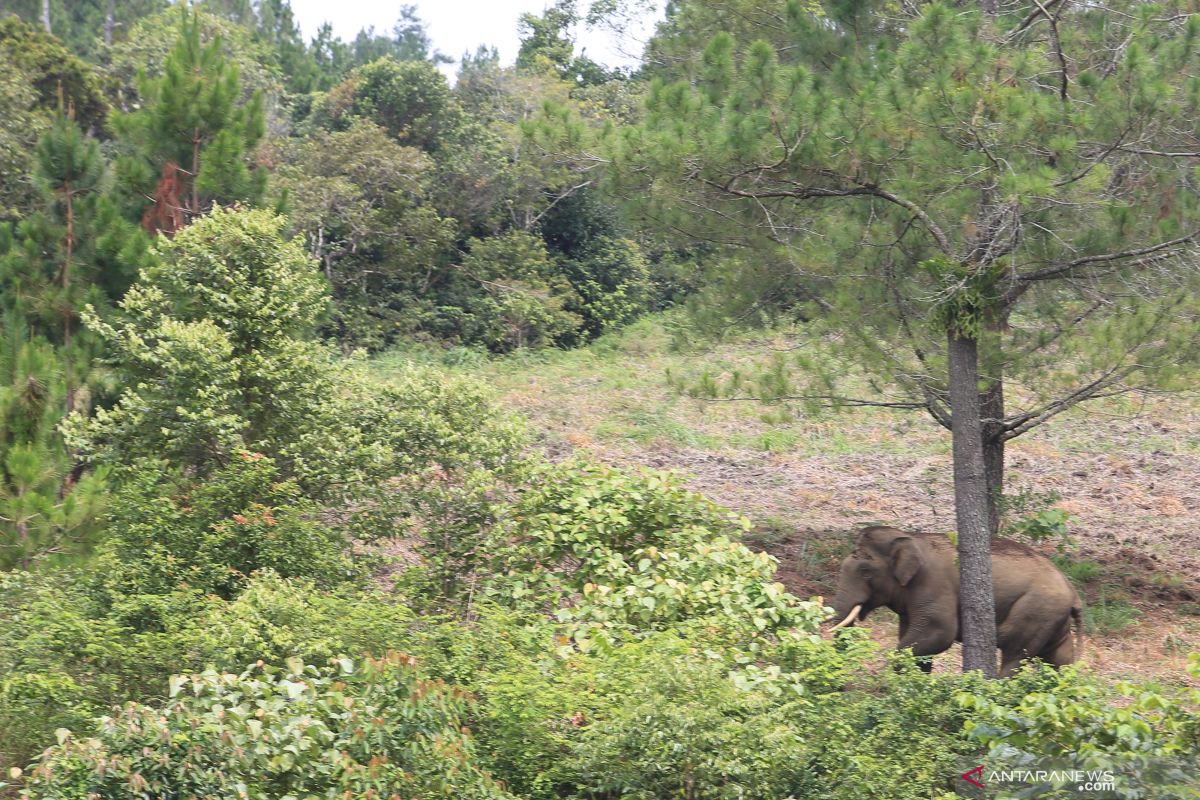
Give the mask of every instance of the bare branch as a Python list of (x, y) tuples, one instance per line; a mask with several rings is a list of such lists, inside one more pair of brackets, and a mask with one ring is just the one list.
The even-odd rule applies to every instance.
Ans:
[(1200, 235), (1200, 228), (1181, 237), (1146, 247), (1119, 252), (1082, 257), (1060, 265), (1016, 276), (1018, 281), (1036, 281), (1054, 278), (1084, 266), (1135, 258), (1158, 253), (1195, 241)]
[(784, 395), (778, 396), (696, 397), (694, 399), (706, 402), (775, 402), (792, 401), (819, 402), (831, 408), (843, 406), (856, 407), (869, 407), (908, 410), (916, 410), (927, 409), (927, 403), (912, 401), (899, 401), (895, 402), (866, 400), (857, 398), (840, 397), (835, 395)]
[(1045, 4), (1035, 1), (1036, 6), (1022, 21), (1017, 27), (1007, 34), (1002, 43), (1003, 44), (1008, 44), (1018, 35), (1029, 27), (1041, 17), (1045, 15), (1048, 20), (1049, 18), (1048, 10), (1061, 0), (1049, 0)]
[(788, 198), (796, 200), (806, 200), (870, 196), (882, 199), (906, 209), (919, 219), (934, 238), (945, 255), (953, 256), (953, 248), (947, 236), (923, 208), (877, 185), (855, 178), (828, 173), (822, 173), (841, 182), (855, 184), (846, 188), (832, 188), (798, 185), (793, 189), (775, 189), (760, 191), (749, 191), (737, 188), (732, 185), (733, 180), (745, 173), (741, 173), (723, 184), (704, 178), (698, 179), (703, 183), (721, 192), (738, 197), (757, 200), (776, 198)]
[(1005, 431), (1001, 439), (1006, 441), (1017, 437), (1080, 403), (1098, 396), (1110, 388), (1122, 382), (1124, 378), (1136, 371), (1137, 367), (1128, 365), (1124, 367), (1114, 367), (1093, 381), (1035, 411), (1026, 413), (1002, 422)]

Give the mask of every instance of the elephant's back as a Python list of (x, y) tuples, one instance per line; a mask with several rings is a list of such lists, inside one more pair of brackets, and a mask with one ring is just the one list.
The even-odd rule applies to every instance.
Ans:
[(1008, 539), (996, 538), (992, 543), (994, 585), (999, 606), (1004, 595), (1011, 597), (1033, 592), (1042, 598), (1043, 603), (1061, 605), (1064, 613), (1079, 602), (1077, 594), (1072, 584), (1051, 560), (1028, 545)]

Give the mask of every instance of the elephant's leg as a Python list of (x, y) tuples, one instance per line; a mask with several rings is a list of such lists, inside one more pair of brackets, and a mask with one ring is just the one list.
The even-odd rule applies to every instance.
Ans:
[(997, 632), (997, 643), (1001, 650), (1001, 662), (1000, 677), (1007, 677), (1017, 669), (1022, 660), (1041, 655), (1048, 645), (1060, 635), (1057, 616), (1050, 620), (1040, 598), (1027, 594), (1015, 602), (1004, 620), (998, 621)]
[(954, 633), (945, 626), (930, 624), (923, 625), (902, 623), (900, 639), (897, 650), (910, 649), (917, 661), (919, 668), (926, 673), (932, 673), (933, 656), (946, 650), (954, 643)]
[(1072, 633), (1069, 619), (1061, 636), (1039, 654), (1041, 658), (1054, 666), (1059, 667), (1074, 663), (1079, 659)]
[(1001, 679), (1009, 677), (1019, 668), (1020, 664), (1026, 657), (1023, 651), (1013, 653), (1009, 652), (1002, 652), (1000, 669), (998, 675)]

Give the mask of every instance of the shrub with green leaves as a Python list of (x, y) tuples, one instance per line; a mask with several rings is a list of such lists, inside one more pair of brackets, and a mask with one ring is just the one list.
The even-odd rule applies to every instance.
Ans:
[(142, 462), (137, 469), (128, 469), (123, 485), (113, 496), (107, 540), (102, 547), (99, 565), (106, 595), (115, 603), (127, 603), (140, 595), (165, 595), (182, 589), (232, 598), (255, 570), (270, 569), (283, 576), (305, 577), (329, 586), (357, 573), (349, 558), (349, 542), (340, 530), (319, 519), (319, 507), (304, 495), (295, 482), (282, 478), (272, 458), (244, 450), (229, 453), (226, 462), (203, 479), (192, 478), (162, 462)]
[(628, 323), (648, 309), (653, 301), (654, 294), (646, 258), (636, 243), (629, 239), (605, 236), (592, 240), (573, 258), (564, 258), (561, 265), (575, 291), (581, 299), (578, 306), (570, 308), (583, 316), (585, 337), (593, 338)]
[(543, 467), (529, 478), (529, 489), (504, 514), (504, 518), (489, 535), (482, 566), (488, 594), (521, 607), (547, 609), (567, 624), (578, 647), (664, 629), (684, 620), (718, 616), (752, 636), (792, 628), (814, 631), (823, 615), (818, 605), (798, 601), (773, 580), (776, 563), (768, 554), (752, 552), (737, 540), (749, 526), (748, 521), (683, 488), (674, 475), (646, 470), (631, 473), (585, 461)]
[(203, 474), (239, 445), (268, 453), (295, 439), (311, 413), (335, 388), (330, 357), (312, 338), (315, 325), (328, 303), (327, 288), (299, 243), (282, 240), (283, 219), (264, 211), (217, 210), (180, 232), (173, 240), (158, 240), (160, 259), (142, 274), (120, 304), (121, 314), (109, 322), (92, 315), (87, 321), (107, 342), (125, 388), (117, 403), (88, 420), (75, 416), (68, 428), (68, 440), (82, 452), (101, 462), (125, 464), (141, 458), (161, 458)]
[[(1019, 769), (1056, 771), (1061, 774), (1032, 797), (1071, 797), (1076, 786), (1061, 773), (1073, 770), (1113, 774), (1115, 797), (1166, 800), (1194, 798), (1200, 779), (1200, 716), (1200, 689), (1176, 690), (1124, 681), (1109, 684), (1086, 675), (1076, 666), (1055, 673), (1046, 670), (1043, 685), (1002, 702), (965, 691), (957, 697), (960, 705), (972, 713), (964, 727), (971, 737), (987, 747), (989, 769)], [(1200, 678), (1200, 653), (1190, 655), (1188, 668), (1192, 678)]]
[(257, 800), (309, 797), (503, 798), (508, 795), (476, 765), (472, 740), (463, 731), (464, 696), (458, 691), (418, 675), (413, 657), (392, 653), (381, 659), (368, 659), (359, 664), (341, 658), (334, 667), (319, 669), (291, 659), (286, 668), (260, 664), (239, 675), (210, 671), (171, 679), (170, 699), (160, 707), (129, 704), (113, 716), (102, 718), (93, 737), (86, 732), (59, 731), (59, 744), (47, 752), (30, 774), (23, 796), (34, 798), (126, 798), (130, 796), (172, 797), (239, 797)]
[(476, 689), (480, 697), (479, 735), (481, 758), (519, 795), (540, 800), (563, 797), (626, 797), (653, 800), (665, 797), (825, 800), (924, 800), (951, 796), (958, 759), (979, 749), (961, 731), (966, 714), (954, 701), (964, 679), (956, 675), (927, 676), (909, 659), (898, 658), (900, 669), (877, 674), (865, 668), (879, 653), (872, 647), (839, 652), (828, 642), (822, 642), (824, 668), (844, 677), (838, 684), (785, 674), (779, 679), (793, 689), (780, 693), (768, 681), (744, 682), (721, 633), (700, 625), (686, 632), (664, 631), (614, 647), (552, 659), (530, 658), (488, 675)]
[(575, 311), (584, 303), (551, 258), (541, 240), (525, 232), (513, 231), (502, 236), (472, 241), (470, 252), (463, 258), (453, 292), (462, 299), (452, 307), (448, 302), (440, 311), (450, 325), (446, 333), (468, 342), (480, 342), (494, 352), (507, 352), (518, 348), (537, 347), (571, 341), (583, 325), (583, 317)]
[(56, 727), (73, 727), (103, 712), (106, 707), (142, 692), (144, 686), (160, 682), (175, 654), (160, 642), (140, 642), (133, 632), (113, 618), (100, 614), (82, 587), (85, 577), (74, 569), (61, 569), (50, 573), (0, 572), (0, 771), (25, 766), (52, 741)]

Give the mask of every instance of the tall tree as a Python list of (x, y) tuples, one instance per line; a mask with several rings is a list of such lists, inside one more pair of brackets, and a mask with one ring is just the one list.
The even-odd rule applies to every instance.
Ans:
[(79, 332), (79, 316), (88, 303), (103, 309), (118, 300), (148, 257), (148, 239), (122, 217), (106, 192), (108, 170), (95, 139), (86, 135), (68, 115), (61, 113), (36, 145), (33, 181), (42, 198), (42, 207), (16, 227), (9, 229), (0, 244), (0, 309), (21, 321), (32, 337), (41, 338), (58, 347), (65, 390), (65, 414), (76, 408), (77, 392), (83, 387), (97, 354), (95, 342)]
[(518, 24), (521, 43), (516, 62), (518, 68), (534, 72), (550, 72), (559, 78), (580, 86), (596, 85), (621, 77), (619, 72), (611, 71), (587, 56), (585, 52), (575, 55), (576, 45), (573, 28), (581, 22), (576, 0), (557, 0), (554, 5), (546, 9), (541, 15), (526, 12), (520, 16)]
[(400, 6), (399, 15), (390, 36), (376, 33), (373, 26), (360, 31), (350, 46), (355, 66), (360, 66), (382, 58), (391, 58), (401, 61), (428, 61), (435, 64), (450, 63), (452, 59), (433, 49), (431, 40), (428, 35), (427, 24), (418, 17), (416, 5), (406, 4)]
[(30, 568), (37, 559), (67, 555), (87, 546), (99, 527), (99, 515), (103, 508), (104, 470), (86, 475), (78, 482), (70, 481), (71, 462), (58, 430), (66, 388), (62, 362), (54, 347), (39, 337), (31, 338), (18, 316), (11, 313), (4, 315), (0, 352), (0, 569)]
[[(72, 274), (76, 257), (78, 208), (80, 200), (97, 191), (104, 174), (104, 164), (95, 140), (85, 136), (72, 119), (63, 113), (38, 144), (34, 176), (35, 183), (46, 197), (52, 215), (61, 220), (61, 264), (53, 281), (59, 295), (56, 304), (61, 321), (61, 342), (65, 349), (70, 349), (78, 303), (73, 296)], [(73, 409), (73, 390), (68, 386), (67, 413)]]
[[(1144, 4), (1009, 4), (987, 25), (979, 12), (933, 3), (900, 11), (880, 3), (827, 3), (819, 14), (789, 0), (782, 16), (794, 43), (785, 50), (719, 33), (705, 51), (696, 80), (653, 86), (646, 123), (615, 137), (610, 153), (622, 188), (656, 221), (684, 236), (751, 252), (757, 266), (729, 270), (724, 286), (710, 295), (747, 301), (725, 318), (779, 315), (807, 318), (813, 334), (831, 333), (820, 356), (809, 350), (759, 384), (728, 381), (725, 394), (837, 406), (870, 405), (919, 410), (952, 432), (965, 669), (996, 670), (989, 547), (989, 507), (1002, 489), (1003, 444), (1084, 401), (1148, 386), (1169, 386), (1200, 359), (1195, 332), (1200, 299), (1196, 254), (1200, 207), (1191, 174), (1200, 149), (1193, 82), (1200, 17), (1156, 13)], [(877, 392), (856, 393), (854, 381)]]
[(148, 262), (148, 239), (138, 228), (122, 218), (114, 204), (104, 195), (106, 168), (95, 140), (85, 135), (68, 115), (60, 114), (36, 146), (33, 181), (42, 198), (42, 207), (18, 225), (0, 228), (0, 317), (3, 321), (5, 343), (0, 358), (0, 568), (29, 567), (36, 559), (71, 553), (86, 547), (97, 530), (104, 478), (102, 471), (86, 474), (59, 434), (58, 425), (72, 411), (86, 411), (97, 391), (104, 392), (103, 370), (98, 369), (99, 341), (79, 326), (79, 317), (88, 304), (104, 309), (120, 296), (138, 268)]
[(130, 142), (137, 153), (136, 161), (123, 170), (132, 191), (153, 195), (153, 203), (144, 209), (142, 224), (148, 230), (172, 233), (218, 202), (258, 202), (265, 191), (266, 172), (251, 165), (249, 156), (265, 132), (262, 98), (257, 92), (243, 104), (238, 68), (225, 57), (219, 35), (206, 42), (202, 39), (199, 13), (190, 13), (183, 8), (179, 39), (168, 57), (161, 77), (143, 77), (140, 89), (142, 108), (116, 117), (117, 131)]

